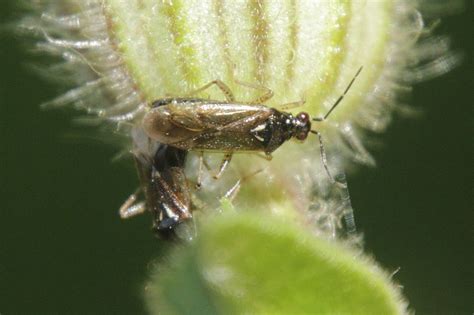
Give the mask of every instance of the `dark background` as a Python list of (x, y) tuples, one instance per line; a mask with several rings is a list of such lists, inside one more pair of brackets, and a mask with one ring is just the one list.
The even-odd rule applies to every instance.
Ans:
[[(92, 141), (71, 141), (61, 137), (71, 131), (72, 111), (40, 111), (38, 104), (58, 94), (57, 87), (40, 79), (29, 71), (24, 63), (31, 59), (20, 44), (20, 39), (2, 31), (0, 35), (0, 298), (1, 315), (28, 313), (143, 313), (141, 294), (151, 260), (159, 255), (161, 246), (149, 232), (150, 221), (146, 216), (125, 222), (119, 220), (116, 210), (135, 185), (134, 169), (126, 163), (110, 163), (117, 148)], [(437, 32), (451, 34), (455, 48), (466, 53), (465, 63), (445, 76), (416, 86), (411, 103), (425, 114), (415, 119), (395, 119), (388, 131), (378, 138), (384, 143), (383, 148), (372, 150), (378, 163), (375, 169), (362, 169), (349, 180), (358, 226), (365, 236), (366, 250), (389, 270), (401, 269), (396, 277), (417, 314), (473, 314), (473, 265), (472, 158), (472, 114), (473, 66), (472, 62), (473, 34), (473, 11), (466, 10), (464, 14), (446, 18)], [(14, 18), (8, 1), (0, 4), (1, 23)]]

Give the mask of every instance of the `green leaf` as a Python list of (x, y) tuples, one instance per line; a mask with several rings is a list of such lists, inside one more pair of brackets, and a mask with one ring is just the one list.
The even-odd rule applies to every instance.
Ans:
[(271, 218), (245, 214), (226, 214), (212, 220), (200, 228), (200, 235), (196, 241), (187, 247), (178, 248), (165, 263), (159, 266), (148, 287), (146, 298), (151, 314), (162, 314), (404, 314), (405, 306), (396, 288), (390, 283), (389, 278), (371, 261), (335, 243), (316, 238), (307, 232), (287, 223)]

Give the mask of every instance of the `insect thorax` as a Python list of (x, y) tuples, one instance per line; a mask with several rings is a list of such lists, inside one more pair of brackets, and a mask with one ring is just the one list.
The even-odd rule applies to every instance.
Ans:
[(280, 112), (275, 110), (271, 116), (263, 123), (259, 125), (250, 131), (253, 136), (260, 141), (265, 149), (265, 153), (270, 153), (274, 151), (286, 141), (292, 137), (293, 131), (293, 121), (294, 119), (292, 115), (288, 113)]

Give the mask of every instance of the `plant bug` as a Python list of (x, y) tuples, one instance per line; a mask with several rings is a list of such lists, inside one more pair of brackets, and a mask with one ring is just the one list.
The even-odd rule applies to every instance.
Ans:
[[(145, 135), (142, 130), (133, 130), (132, 136), (135, 146), (133, 154), (140, 182), (140, 188), (128, 197), (119, 210), (120, 218), (126, 219), (142, 213), (148, 210), (153, 215), (153, 229), (161, 239), (192, 239), (194, 235), (189, 232), (196, 231), (190, 223), (187, 229), (182, 229), (178, 235), (175, 229), (180, 225), (193, 222), (192, 212), (196, 208), (193, 202), (197, 202), (192, 195), (185, 172), (185, 165), (188, 151), (154, 142)], [(239, 179), (223, 196), (231, 201), (238, 195), (242, 182), (263, 171), (259, 170)], [(137, 201), (140, 194), (144, 196), (145, 201)]]
[[(141, 185), (139, 189), (129, 197), (121, 207), (119, 211), (121, 218), (128, 218), (141, 213), (147, 209), (153, 214), (153, 229), (162, 239), (168, 239), (174, 237), (174, 229), (181, 223), (192, 219), (191, 206), (191, 198), (187, 180), (184, 171), (184, 165), (187, 154), (187, 151), (166, 145), (159, 145), (155, 154), (151, 156), (142, 152), (135, 153), (134, 157)], [(144, 193), (145, 201), (136, 203), (137, 198), (140, 191)]]
[[(148, 136), (154, 140), (184, 150), (190, 150), (201, 151), (201, 162), (203, 151), (218, 151), (226, 153), (215, 179), (220, 176), (229, 163), (234, 152), (245, 151), (264, 152), (267, 158), (271, 160), (271, 153), (292, 137), (304, 142), (309, 133), (317, 134), (319, 140), (322, 163), (331, 181), (335, 182), (328, 169), (322, 137), (319, 131), (312, 129), (310, 116), (306, 112), (301, 112), (296, 115), (262, 105), (274, 95), (270, 88), (256, 87), (246, 83), (236, 82), (243, 85), (267, 91), (262, 96), (248, 103), (236, 102), (232, 92), (228, 86), (219, 80), (214, 80), (190, 94), (195, 94), (215, 85), (222, 91), (226, 98), (226, 102), (199, 98), (166, 98), (157, 100), (151, 104), (151, 108), (145, 115), (143, 119), (143, 127)], [(361, 66), (346, 88), (329, 110), (323, 117), (313, 118), (312, 121), (325, 121), (342, 100), (362, 70)], [(283, 109), (302, 105), (304, 101), (282, 105)]]

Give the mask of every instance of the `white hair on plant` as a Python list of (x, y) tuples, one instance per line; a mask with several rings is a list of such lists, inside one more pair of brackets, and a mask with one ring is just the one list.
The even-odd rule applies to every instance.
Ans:
[(144, 108), (146, 103), (135, 85), (124, 64), (120, 53), (117, 49), (117, 44), (111, 36), (101, 1), (67, 1), (60, 5), (52, 1), (46, 3), (42, 3), (35, 8), (37, 12), (41, 12), (41, 16), (31, 16), (23, 21), (21, 25), (25, 28), (32, 30), (45, 39), (37, 43), (37, 49), (61, 58), (65, 61), (46, 75), (53, 77), (59, 74), (67, 73), (72, 84), (76, 86), (62, 95), (44, 104), (45, 107), (50, 107), (72, 106), (77, 109), (81, 109), (106, 120), (117, 121), (130, 121), (136, 113)]
[[(116, 0), (58, 1), (35, 1), (30, 15), (21, 22), (21, 26), (36, 33), (39, 40), (36, 45), (38, 51), (56, 56), (62, 61), (48, 69), (47, 76), (67, 80), (74, 87), (44, 106), (71, 107), (89, 112), (99, 125), (118, 126), (124, 133), (123, 147), (129, 149), (132, 129), (141, 127), (141, 119), (152, 101), (170, 95), (183, 95), (215, 79), (220, 79), (230, 85), (240, 100), (250, 99), (255, 93), (239, 86), (234, 80), (259, 83), (272, 89), (276, 94), (268, 104), (278, 108), (278, 104), (306, 99), (304, 110), (315, 116), (322, 116), (341, 94), (358, 68), (363, 65), (364, 71), (328, 121), (316, 126), (323, 133), (330, 168), (336, 176), (355, 160), (362, 163), (375, 164), (365, 147), (365, 131), (382, 132), (389, 122), (394, 111), (406, 111), (407, 107), (400, 101), (400, 96), (409, 92), (413, 83), (440, 75), (452, 69), (459, 61), (459, 55), (450, 51), (448, 38), (431, 34), (434, 22), (425, 24), (416, 2), (407, 0), (389, 1), (274, 1), (266, 3), (259, 1), (153, 1), (137, 2)], [(341, 221), (350, 206), (341, 202), (333, 204), (332, 189), (322, 167), (314, 136), (311, 144), (286, 144), (275, 152), (273, 161), (269, 163), (251, 155), (239, 155), (232, 161), (233, 167), (221, 180), (204, 179), (205, 192), (198, 193), (211, 204), (237, 179), (258, 169), (265, 170), (242, 188), (240, 200), (243, 208), (248, 207), (290, 216), (314, 226), (316, 233), (333, 238), (337, 236)], [(445, 7), (437, 3), (423, 6), (431, 16)], [(187, 168), (191, 178), (196, 177), (197, 161), (191, 158)], [(285, 212), (287, 208), (300, 210), (304, 216)], [(210, 157), (210, 164), (217, 164), (219, 157)], [(208, 97), (221, 98), (213, 89)]]

